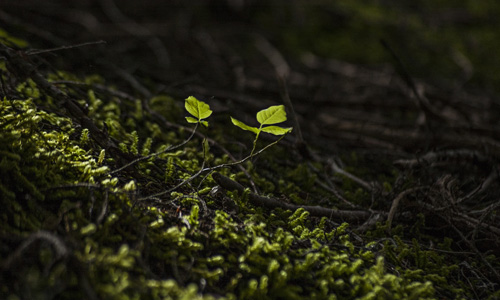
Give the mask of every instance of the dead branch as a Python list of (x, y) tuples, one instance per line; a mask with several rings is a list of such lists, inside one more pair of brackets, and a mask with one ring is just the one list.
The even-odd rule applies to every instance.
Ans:
[(11, 268), (21, 260), (23, 254), (27, 249), (33, 245), (33, 243), (39, 240), (45, 241), (51, 244), (55, 251), (56, 255), (56, 259), (60, 259), (65, 257), (69, 255), (69, 250), (61, 239), (56, 235), (44, 230), (40, 230), (32, 234), (26, 239), (23, 242), (12, 254), (7, 257), (2, 265), (2, 270), (7, 270)]
[[(384, 215), (387, 213), (381, 212), (374, 212), (359, 210), (338, 210), (326, 208), (318, 206), (312, 206), (296, 205), (283, 202), (273, 198), (264, 197), (250, 192), (249, 195), (249, 201), (254, 205), (264, 207), (271, 209), (278, 208), (286, 209), (294, 211), (300, 208), (302, 208), (307, 211), (313, 216), (320, 217), (326, 217), (331, 218), (339, 222), (347, 222), (360, 223), (367, 220), (373, 214), (379, 214)], [(238, 193), (243, 194), (245, 188), (237, 182), (232, 180), (225, 176), (215, 172), (211, 175), (217, 183), (226, 190), (234, 191), (235, 189)]]
[(390, 234), (391, 234), (391, 230), (392, 222), (396, 213), (398, 207), (400, 202), (407, 196), (412, 193), (418, 190), (422, 189), (422, 187), (417, 187), (413, 188), (410, 188), (400, 193), (393, 201), (389, 212), (387, 218), (387, 226), (389, 233)]

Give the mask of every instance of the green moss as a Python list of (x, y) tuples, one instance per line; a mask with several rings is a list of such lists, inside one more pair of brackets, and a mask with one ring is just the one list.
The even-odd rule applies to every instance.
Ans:
[(4, 30), (0, 28), (0, 40), (4, 43), (6, 43), (17, 46), (18, 47), (23, 48), (28, 46), (28, 43), (25, 41), (17, 37), (14, 37)]
[[(294, 212), (278, 212), (269, 219), (263, 215), (263, 210), (250, 207), (246, 197), (228, 193), (241, 208), (237, 220), (223, 211), (214, 210), (213, 221), (202, 216), (208, 212), (201, 210), (200, 201), (210, 200), (210, 195), (189, 188), (180, 190), (164, 199), (189, 210), (186, 217), (164, 208), (136, 202), (136, 191), (142, 191), (147, 194), (151, 183), (137, 178), (133, 181), (114, 178), (109, 175), (111, 161), (102, 149), (95, 148), (87, 131), (83, 130), (76, 139), (71, 139), (75, 130), (70, 119), (50, 114), (38, 109), (32, 99), (22, 100), (4, 100), (0, 109), (2, 113), (1, 151), (6, 154), (2, 160), (2, 172), (11, 176), (2, 176), (3, 234), (27, 235), (40, 229), (58, 228), (66, 237), (74, 240), (70, 247), (77, 262), (64, 258), (49, 273), (48, 277), (41, 277), (43, 268), (54, 261), (54, 252), (40, 247), (39, 269), (22, 264), (17, 276), (29, 276), (23, 289), (14, 285), (8, 287), (8, 292), (22, 296), (26, 293), (40, 293), (57, 290), (61, 281), (68, 287), (61, 294), (64, 298), (73, 295), (85, 276), (93, 292), (101, 298), (114, 299), (131, 299), (153, 297), (191, 297), (210, 298), (211, 293), (227, 295), (228, 298), (249, 299), (260, 297), (267, 299), (378, 298), (382, 297), (407, 298), (410, 294), (421, 298), (433, 295), (434, 289), (425, 276), (415, 277), (412, 272), (402, 277), (396, 277), (385, 270), (383, 259), (353, 243), (345, 225), (329, 230), (315, 226), (308, 213), (301, 209)], [(167, 185), (171, 185), (199, 170), (203, 156), (199, 147), (186, 147), (177, 152), (160, 155), (161, 159), (166, 159)], [(112, 109), (115, 115), (95, 114), (96, 119), (113, 118), (117, 123), (116, 132), (124, 132), (121, 140), (132, 154), (138, 152), (140, 140), (135, 130), (129, 132), (120, 125), (120, 110)], [(302, 180), (300, 167), (290, 172), (290, 176), (298, 181)], [(149, 179), (154, 182), (165, 182), (164, 173)], [(83, 271), (77, 271), (69, 265), (75, 263), (87, 266)], [(55, 130), (44, 130), (44, 124), (59, 124)], [(196, 287), (202, 280), (206, 290), (201, 295)], [(210, 188), (207, 181), (197, 182), (201, 189)], [(428, 267), (428, 262), (417, 260), (421, 267)], [(85, 287), (76, 293), (86, 294)], [(91, 148), (80, 148), (80, 143)]]

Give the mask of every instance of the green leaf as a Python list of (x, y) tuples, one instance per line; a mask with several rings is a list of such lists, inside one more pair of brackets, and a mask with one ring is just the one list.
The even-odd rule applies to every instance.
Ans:
[(278, 105), (276, 106), (270, 106), (269, 108), (262, 110), (257, 113), (257, 120), (260, 124), (265, 125), (274, 124), (283, 122), (287, 120), (286, 113), (284, 105)]
[(239, 127), (244, 130), (250, 131), (256, 134), (257, 134), (261, 131), (258, 128), (249, 126), (242, 122), (238, 120), (231, 117), (231, 120), (233, 124)]
[(192, 123), (198, 123), (198, 120), (194, 118), (190, 117), (186, 117), (187, 122)]
[(275, 135), (283, 135), (288, 133), (291, 132), (293, 128), (289, 127), (290, 128), (285, 128), (277, 126), (268, 126), (262, 128), (262, 131)]
[(204, 102), (197, 99), (193, 96), (189, 96), (185, 101), (185, 107), (188, 112), (193, 116), (199, 120), (197, 121), (207, 118), (212, 114), (212, 109), (211, 111), (209, 105)]

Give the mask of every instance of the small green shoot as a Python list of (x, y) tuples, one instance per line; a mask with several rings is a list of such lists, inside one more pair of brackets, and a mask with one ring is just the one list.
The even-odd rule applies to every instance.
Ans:
[[(282, 127), (273, 125), (274, 124), (281, 123), (287, 120), (286, 113), (284, 105), (278, 105), (276, 106), (270, 106), (269, 108), (259, 111), (256, 116), (257, 120), (260, 124), (259, 128), (250, 126), (232, 117), (231, 118), (232, 123), (237, 126), (244, 130), (250, 131), (256, 134), (253, 144), (253, 148), (250, 155), (251, 157), (255, 151), (257, 140), (261, 132), (266, 132), (275, 135), (283, 135), (288, 133), (292, 131), (292, 127), (286, 128)], [(266, 125), (272, 125), (270, 126), (264, 126)]]
[(208, 159), (210, 151), (210, 146), (208, 140), (205, 138), (204, 138), (202, 143), (204, 158), (206, 160)]
[(208, 122), (203, 120), (209, 117), (213, 112), (210, 108), (209, 105), (204, 102), (197, 99), (193, 96), (189, 96), (185, 101), (185, 109), (194, 117), (186, 117), (187, 122), (197, 124), (195, 123), (199, 123), (208, 128)]

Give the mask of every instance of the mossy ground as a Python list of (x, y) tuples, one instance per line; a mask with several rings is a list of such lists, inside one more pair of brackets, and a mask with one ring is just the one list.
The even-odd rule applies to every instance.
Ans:
[[(114, 176), (110, 174), (117, 162), (93, 142), (88, 130), (79, 128), (70, 118), (56, 114), (56, 107), (43, 108), (49, 100), (32, 81), (18, 84), (17, 99), (4, 98), (2, 102), (2, 237), (10, 242), (3, 245), (3, 294), (10, 298), (90, 297), (93, 293), (97, 298), (120, 299), (210, 298), (214, 296), (237, 299), (261, 298), (276, 299), (376, 299), (380, 298), (419, 299), (436, 297), (436, 289), (448, 294), (464, 295), (465, 291), (447, 278), (457, 267), (446, 263), (444, 257), (434, 253), (429, 266), (418, 244), (408, 245), (400, 240), (394, 245), (366, 239), (357, 240), (350, 235), (347, 224), (340, 225), (326, 219), (309, 218), (306, 211), (270, 211), (246, 205), (246, 200), (233, 193), (227, 195), (211, 195), (208, 191), (216, 185), (208, 176), (162, 196), (147, 197), (187, 179), (201, 167), (200, 140), (195, 139), (178, 151), (165, 153), (150, 161), (139, 163), (134, 172), (123, 172)], [(97, 124), (108, 124), (110, 138), (119, 140), (123, 152), (147, 154), (179, 142), (189, 133), (175, 130), (159, 133), (156, 126), (147, 123), (145, 115), (132, 103), (118, 107), (115, 100), (88, 89), (88, 98), (81, 101), (89, 103), (89, 112)], [(272, 160), (272, 149), (265, 159), (269, 159), (271, 170), (283, 170), (277, 185), (259, 175), (258, 168), (247, 165), (248, 170), (265, 194), (279, 190), (304, 202), (309, 201), (300, 197), (314, 180), (314, 176), (307, 176), (308, 170), (299, 165), (288, 171)], [(223, 200), (236, 202), (237, 212), (224, 212)], [(391, 271), (384, 262), (387, 254), (391, 260), (401, 263)], [(243, 175), (224, 169), (225, 174), (239, 180)], [(414, 267), (401, 269), (404, 261), (414, 262)], [(75, 93), (70, 88), (60, 87), (68, 94)], [(215, 163), (226, 161), (213, 157)], [(313, 179), (304, 181), (305, 176)]]
[[(0, 105), (0, 194), (1, 198), (0, 295), (6, 299), (322, 299), (453, 299), (496, 298), (499, 292), (489, 268), (499, 269), (500, 263), (494, 253), (481, 258), (457, 249), (457, 234), (419, 207), (411, 215), (411, 203), (400, 224), (387, 225), (384, 219), (364, 229), (338, 220), (313, 217), (306, 210), (287, 211), (253, 206), (248, 201), (249, 188), (243, 195), (218, 188), (208, 171), (192, 178), (204, 166), (215, 166), (232, 162), (231, 155), (241, 159), (251, 151), (253, 137), (230, 124), (229, 116), (239, 112), (217, 111), (217, 100), (202, 99), (215, 107), (209, 128), (200, 127), (197, 135), (184, 144), (194, 127), (184, 121), (183, 101), (189, 94), (159, 93), (151, 97), (119, 90), (105, 75), (78, 75), (62, 70), (55, 70), (37, 57), (26, 59), (36, 73), (77, 103), (107, 139), (117, 145), (117, 149), (103, 147), (100, 139), (64, 106), (64, 99), (57, 99), (32, 79), (13, 73), (7, 54), (2, 64), (2, 99)], [(348, 173), (375, 184), (370, 192), (350, 178), (333, 172), (325, 162), (304, 159), (293, 146), (292, 138), (284, 141), (240, 165), (218, 169), (221, 173), (249, 187), (254, 184), (259, 194), (298, 204), (348, 209), (345, 203), (318, 183), (329, 177), (348, 202), (367, 209), (388, 211), (398, 191), (433, 181), (423, 170), (405, 171), (394, 167), (391, 160), (376, 151), (366, 156), (348, 148), (337, 152)], [(27, 43), (2, 33), (4, 45), (18, 49), (17, 56), (25, 54)], [(377, 9), (365, 11), (364, 20), (381, 21)], [(135, 158), (159, 152), (163, 153), (120, 169)], [(283, 43), (291, 43), (298, 50), (304, 46), (285, 34)], [(211, 138), (209, 154), (203, 151), (203, 137)], [(333, 50), (317, 44), (317, 54)], [(348, 11), (361, 11), (353, 4), (343, 7)], [(411, 200), (417, 202), (429, 196), (417, 194)], [(459, 181), (473, 187), (479, 180)], [(273, 139), (258, 141), (259, 149)], [(378, 53), (365, 58), (370, 61), (376, 60)], [(266, 27), (265, 14), (259, 24)], [(306, 33), (316, 29), (302, 26)], [(170, 151), (164, 150), (176, 145), (183, 145)]]

